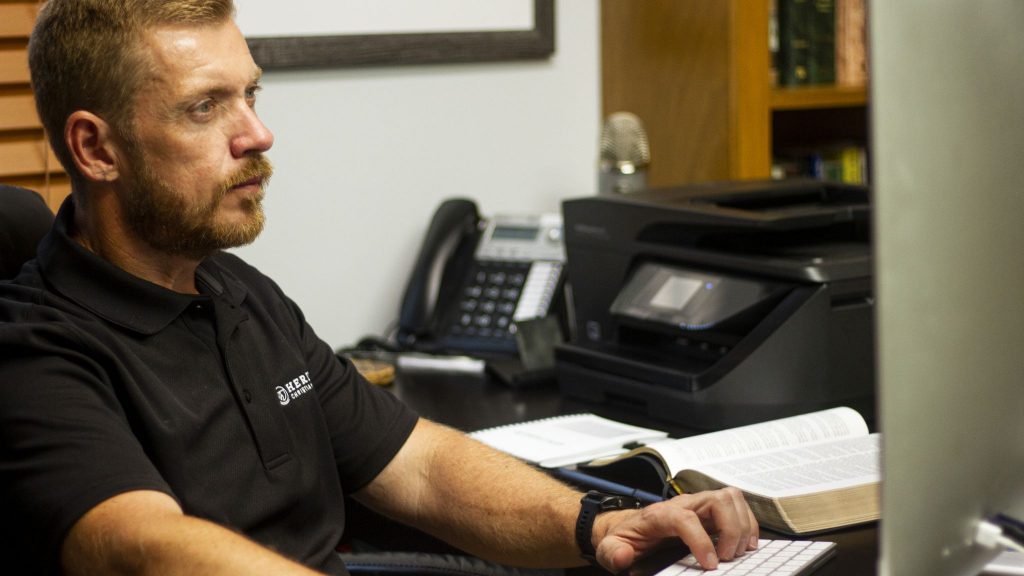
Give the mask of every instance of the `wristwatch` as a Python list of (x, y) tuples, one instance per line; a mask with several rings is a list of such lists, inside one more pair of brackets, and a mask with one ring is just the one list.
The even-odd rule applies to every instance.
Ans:
[(638, 509), (642, 507), (641, 501), (628, 496), (612, 494), (592, 490), (587, 492), (581, 500), (581, 507), (576, 524), (575, 533), (577, 544), (581, 552), (581, 556), (594, 566), (599, 566), (596, 560), (596, 551), (592, 542), (593, 523), (598, 515), (608, 511), (630, 509)]

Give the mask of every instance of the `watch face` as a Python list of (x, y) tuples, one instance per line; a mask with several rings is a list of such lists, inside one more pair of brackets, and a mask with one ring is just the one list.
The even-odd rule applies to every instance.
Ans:
[(641, 504), (639, 500), (628, 496), (604, 493), (597, 491), (589, 491), (583, 500), (598, 504), (600, 511), (605, 511), (640, 508)]

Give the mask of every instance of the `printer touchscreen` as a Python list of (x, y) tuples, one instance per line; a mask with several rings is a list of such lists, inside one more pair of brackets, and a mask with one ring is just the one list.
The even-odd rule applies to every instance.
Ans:
[(678, 276), (670, 276), (661, 286), (650, 300), (650, 304), (656, 307), (677, 310), (682, 309), (685, 305), (702, 286), (702, 282), (697, 279)]
[(720, 274), (714, 274), (655, 263), (644, 263), (636, 270), (612, 304), (611, 312), (620, 318), (652, 322), (686, 330), (703, 330), (712, 328), (726, 321), (739, 319), (746, 312), (758, 309), (760, 305), (776, 299), (788, 286), (783, 284), (741, 278)]

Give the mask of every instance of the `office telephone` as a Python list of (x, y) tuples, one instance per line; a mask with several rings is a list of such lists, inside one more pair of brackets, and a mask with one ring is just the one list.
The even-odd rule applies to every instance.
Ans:
[(480, 216), (474, 203), (466, 199), (448, 199), (438, 207), (431, 221), (402, 299), (397, 336), (398, 344), (404, 348), (431, 352), (516, 353), (516, 322), (546, 316), (561, 304), (560, 293), (565, 259), (560, 214), (528, 215), (501, 215), (486, 219)]

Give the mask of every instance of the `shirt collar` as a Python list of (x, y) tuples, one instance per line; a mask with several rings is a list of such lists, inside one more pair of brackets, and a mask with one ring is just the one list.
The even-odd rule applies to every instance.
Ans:
[(70, 196), (62, 204), (51, 229), (39, 246), (38, 259), (43, 276), (59, 293), (105, 320), (143, 334), (152, 335), (162, 330), (198, 299), (222, 298), (237, 306), (244, 300), (246, 293), (244, 285), (228, 271), (209, 258), (200, 264), (196, 273), (197, 287), (206, 294), (196, 295), (182, 294), (152, 283), (129, 273), (86, 249), (70, 237), (68, 231), (74, 219), (74, 206)]

